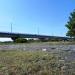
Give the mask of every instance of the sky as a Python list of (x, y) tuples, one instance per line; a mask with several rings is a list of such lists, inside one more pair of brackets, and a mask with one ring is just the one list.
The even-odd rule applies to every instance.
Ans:
[(0, 0), (0, 32), (11, 32), (11, 24), (12, 26), (12, 32), (23, 33), (38, 34), (48, 35), (55, 36), (66, 36), (67, 28), (66, 29), (65, 25), (67, 22), (71, 12), (75, 9), (75, 0)]

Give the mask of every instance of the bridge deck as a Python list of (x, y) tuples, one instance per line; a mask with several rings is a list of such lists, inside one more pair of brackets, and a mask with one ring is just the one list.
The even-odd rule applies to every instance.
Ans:
[(64, 39), (68, 39), (68, 37), (66, 37), (54, 36), (43, 35), (31, 34), (27, 34), (17, 33), (5, 32), (0, 32), (0, 37), (6, 37), (10, 38), (14, 37), (25, 38), (53, 38)]

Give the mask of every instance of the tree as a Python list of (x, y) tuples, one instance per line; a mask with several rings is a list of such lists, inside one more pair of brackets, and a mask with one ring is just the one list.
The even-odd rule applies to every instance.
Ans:
[(75, 9), (70, 15), (69, 20), (66, 25), (67, 29), (68, 27), (68, 33), (67, 31), (66, 35), (71, 37), (74, 38), (75, 38)]

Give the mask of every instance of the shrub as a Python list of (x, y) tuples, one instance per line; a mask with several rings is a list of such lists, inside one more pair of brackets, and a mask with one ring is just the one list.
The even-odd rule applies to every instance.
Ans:
[(27, 39), (19, 38), (14, 41), (17, 43), (27, 43), (28, 42)]

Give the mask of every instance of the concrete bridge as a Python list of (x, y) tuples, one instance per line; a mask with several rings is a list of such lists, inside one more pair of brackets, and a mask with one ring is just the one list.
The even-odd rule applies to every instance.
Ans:
[(45, 39), (55, 39), (68, 40), (70, 38), (66, 37), (56, 36), (42, 35), (32, 34), (28, 34), (18, 33), (6, 32), (0, 32), (0, 37), (3, 37), (12, 38), (12, 40), (16, 40), (18, 38), (32, 38)]

